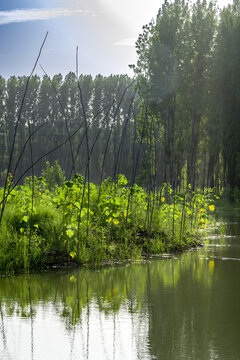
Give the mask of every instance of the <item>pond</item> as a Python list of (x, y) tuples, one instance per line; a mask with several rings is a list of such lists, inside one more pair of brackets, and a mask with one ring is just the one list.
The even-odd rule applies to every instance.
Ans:
[(34, 359), (38, 360), (95, 359), (99, 360), (136, 359), (170, 359), (199, 360), (208, 359), (235, 360), (240, 358), (240, 217), (239, 209), (223, 215), (227, 223), (207, 234), (206, 245), (202, 250), (192, 251), (178, 256), (141, 263), (130, 264), (126, 266), (106, 267), (99, 270), (88, 270), (60, 271), (47, 273), (0, 278), (0, 360)]

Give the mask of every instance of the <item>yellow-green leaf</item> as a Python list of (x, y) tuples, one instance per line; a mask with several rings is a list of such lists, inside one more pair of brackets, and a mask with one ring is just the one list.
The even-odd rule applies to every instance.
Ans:
[(70, 238), (74, 235), (74, 231), (71, 229), (67, 229), (66, 232), (67, 236)]
[(27, 223), (29, 219), (30, 218), (26, 215), (24, 216), (23, 216), (22, 220)]
[(73, 252), (70, 252), (70, 255), (73, 259), (76, 255), (76, 252), (75, 251), (71, 251)]

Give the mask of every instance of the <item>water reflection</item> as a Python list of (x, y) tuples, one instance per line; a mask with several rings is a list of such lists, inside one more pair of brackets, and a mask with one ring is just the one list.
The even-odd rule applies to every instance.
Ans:
[(217, 235), (208, 241), (209, 245), (199, 252), (191, 252), (175, 258), (130, 265), (123, 267), (74, 271), (70, 273), (56, 272), (37, 275), (0, 278), (0, 359), (34, 359), (151, 359), (237, 359), (240, 353), (239, 324), (240, 317), (239, 306), (240, 290), (239, 286), (240, 264), (236, 261), (222, 261), (221, 257), (228, 257), (235, 248), (234, 257), (240, 257), (239, 237), (227, 239)]

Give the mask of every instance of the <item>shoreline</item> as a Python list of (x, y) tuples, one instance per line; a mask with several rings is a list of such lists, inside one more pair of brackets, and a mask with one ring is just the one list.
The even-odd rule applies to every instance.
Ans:
[(0, 277), (6, 276), (10, 276), (28, 274), (40, 274), (40, 273), (64, 270), (70, 271), (74, 269), (84, 269), (90, 270), (101, 269), (106, 267), (110, 267), (125, 266), (129, 264), (139, 263), (143, 263), (148, 261), (172, 259), (175, 256), (183, 254), (187, 252), (200, 250), (204, 247), (204, 243), (200, 240), (196, 240), (189, 243), (189, 247), (187, 243), (177, 244), (177, 247), (170, 252), (166, 252), (167, 250), (165, 248), (165, 252), (157, 254), (153, 254), (142, 253), (141, 257), (137, 258), (119, 259), (109, 259), (102, 262), (90, 263), (84, 263), (80, 264), (74, 259), (69, 259), (68, 263), (67, 261), (60, 263), (43, 264), (41, 267), (33, 269), (27, 271), (23, 269), (18, 271), (7, 273), (6, 274), (0, 273)]

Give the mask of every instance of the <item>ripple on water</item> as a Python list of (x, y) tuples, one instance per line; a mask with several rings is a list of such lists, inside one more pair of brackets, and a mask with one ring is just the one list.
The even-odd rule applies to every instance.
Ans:
[(227, 260), (236, 261), (240, 261), (240, 258), (236, 258), (226, 257), (214, 256), (210, 256), (208, 257), (221, 260), (225, 260), (223, 261)]
[(203, 246), (208, 247), (229, 247), (232, 245), (226, 244), (206, 244)]
[(237, 236), (233, 235), (226, 235), (223, 234), (219, 235), (212, 235), (204, 237), (204, 240), (216, 240), (224, 238), (224, 239), (229, 238), (234, 238)]

